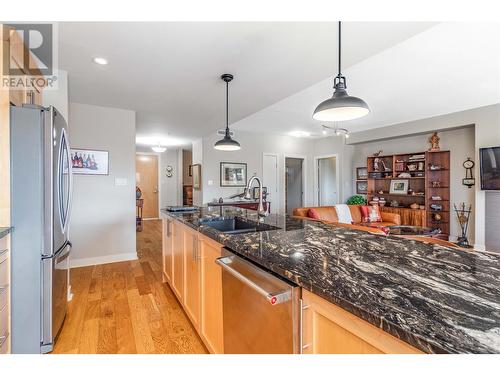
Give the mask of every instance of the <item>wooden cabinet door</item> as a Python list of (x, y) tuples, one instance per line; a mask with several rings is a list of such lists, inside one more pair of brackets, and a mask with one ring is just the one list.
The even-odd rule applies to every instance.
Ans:
[(392, 354), (412, 354), (421, 353), (419, 350), (341, 308), (303, 289), (303, 312), (302, 331), (303, 353), (308, 354), (379, 354), (383, 353)]
[(185, 227), (183, 232), (184, 250), (184, 299), (183, 299), (185, 310), (190, 319), (197, 330), (199, 329), (201, 305), (200, 286), (200, 260), (198, 244), (198, 232), (186, 227)]
[(216, 264), (215, 260), (221, 256), (221, 251), (222, 245), (203, 236), (200, 236), (201, 262), (201, 336), (207, 347), (211, 353), (219, 354), (223, 354), (224, 350), (223, 345), (223, 316), (222, 293), (222, 272), (221, 267)]
[(163, 218), (162, 223), (162, 254), (163, 272), (164, 282), (172, 283), (172, 273), (173, 241), (173, 220), (168, 218)]
[(184, 258), (183, 253), (183, 237), (184, 225), (176, 221), (173, 221), (173, 225), (172, 258), (172, 277), (171, 282), (172, 290), (182, 304), (183, 302), (183, 290), (184, 278), (183, 274), (184, 270), (183, 259)]

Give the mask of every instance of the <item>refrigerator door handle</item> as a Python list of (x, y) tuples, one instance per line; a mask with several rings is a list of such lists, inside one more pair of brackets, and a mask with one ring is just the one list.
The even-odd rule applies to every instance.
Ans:
[[(66, 218), (65, 232), (68, 230), (71, 214), (72, 205), (73, 201), (73, 174), (72, 167), (71, 152), (69, 140), (67, 133), (68, 132), (65, 132), (66, 138), (66, 142), (65, 144), (67, 152), (68, 166), (69, 181), (68, 184), (68, 204)], [(70, 242), (70, 246), (71, 248), (71, 244)]]

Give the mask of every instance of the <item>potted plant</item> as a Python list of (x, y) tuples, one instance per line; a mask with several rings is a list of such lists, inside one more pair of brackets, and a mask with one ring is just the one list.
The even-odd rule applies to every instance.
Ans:
[(366, 198), (365, 198), (361, 195), (353, 195), (347, 200), (346, 204), (351, 205), (366, 205)]

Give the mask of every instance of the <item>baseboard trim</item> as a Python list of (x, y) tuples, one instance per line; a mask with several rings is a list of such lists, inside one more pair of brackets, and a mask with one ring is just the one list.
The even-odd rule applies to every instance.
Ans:
[(126, 261), (135, 260), (139, 259), (136, 252), (130, 253), (110, 255), (106, 256), (88, 258), (76, 259), (70, 259), (70, 268), (73, 268), (89, 266), (111, 263)]

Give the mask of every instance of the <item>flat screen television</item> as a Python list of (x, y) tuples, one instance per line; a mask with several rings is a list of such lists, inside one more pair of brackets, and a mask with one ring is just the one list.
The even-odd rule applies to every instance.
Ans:
[(480, 167), (481, 189), (484, 190), (500, 190), (500, 147), (493, 147), (489, 148), (480, 148)]

